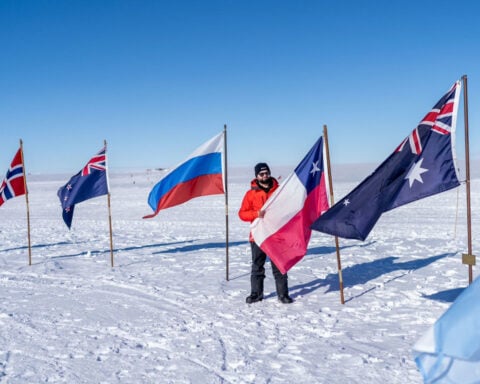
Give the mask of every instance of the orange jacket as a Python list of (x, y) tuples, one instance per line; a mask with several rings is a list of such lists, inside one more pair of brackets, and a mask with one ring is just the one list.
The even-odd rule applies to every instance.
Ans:
[[(259, 217), (259, 212), (267, 200), (276, 189), (278, 188), (279, 184), (277, 180), (273, 177), (271, 178), (273, 185), (267, 194), (267, 192), (259, 187), (255, 178), (251, 182), (251, 189), (247, 191), (244, 197), (240, 208), (238, 214), (240, 219), (251, 223), (257, 218)], [(250, 232), (249, 240), (253, 242), (253, 238)]]

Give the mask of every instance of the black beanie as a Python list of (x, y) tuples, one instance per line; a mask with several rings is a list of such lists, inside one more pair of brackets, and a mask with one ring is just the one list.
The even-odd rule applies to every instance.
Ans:
[(254, 166), (255, 176), (257, 176), (260, 172), (264, 171), (268, 171), (268, 173), (270, 173), (270, 169), (268, 165), (265, 163), (259, 163)]

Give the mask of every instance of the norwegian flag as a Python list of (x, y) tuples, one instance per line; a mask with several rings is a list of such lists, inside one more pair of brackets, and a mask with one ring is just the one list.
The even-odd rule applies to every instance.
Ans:
[(21, 147), (17, 152), (12, 162), (0, 187), (0, 207), (7, 200), (19, 196), (26, 194), (25, 186), (25, 182), (24, 169), (22, 158), (22, 152)]
[(312, 224), (312, 229), (340, 237), (365, 240), (382, 213), (406, 204), (456, 187), (460, 185), (457, 174), (452, 145), (461, 86), (458, 80), (451, 88), (437, 103), (413, 131), (375, 171), (346, 196), (338, 202)]
[(57, 194), (60, 200), (62, 207), (62, 216), (64, 221), (68, 228), (71, 228), (75, 204), (82, 202), (95, 197), (108, 194), (107, 172), (106, 147), (101, 150), (87, 162), (87, 164), (62, 187), (58, 190)]

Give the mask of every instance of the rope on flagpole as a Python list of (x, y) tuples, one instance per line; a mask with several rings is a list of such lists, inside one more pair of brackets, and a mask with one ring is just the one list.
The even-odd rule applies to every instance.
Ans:
[(471, 209), (470, 186), (470, 170), (469, 147), (469, 136), (468, 113), (468, 102), (467, 81), (467, 77), (465, 74), (462, 78), (464, 87), (464, 115), (465, 137), (465, 153), (466, 175), (466, 189), (467, 211), (467, 225), (468, 247), (468, 253), (462, 255), (462, 262), (468, 265), (469, 283), (470, 285), (473, 280), (473, 267), (476, 263), (475, 255), (473, 255), (472, 247), (471, 224)]
[(456, 239), (457, 226), (458, 222), (459, 203), (459, 189), (461, 188), (457, 188), (457, 193), (456, 206), (455, 219), (454, 230), (453, 239)]

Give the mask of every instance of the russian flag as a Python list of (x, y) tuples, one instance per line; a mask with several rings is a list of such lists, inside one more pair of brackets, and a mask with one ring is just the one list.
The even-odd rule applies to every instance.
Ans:
[(310, 225), (324, 212), (329, 208), (327, 190), (328, 178), (324, 169), (326, 162), (323, 149), (323, 140), (321, 136), (302, 161), (279, 188), (275, 191), (262, 208), (265, 212), (264, 218), (255, 220), (251, 225), (252, 235), (256, 243), (270, 258), (282, 273), (284, 274), (304, 257), (311, 235)]
[(224, 133), (222, 132), (198, 148), (182, 163), (166, 174), (153, 188), (148, 197), (148, 203), (155, 213), (145, 216), (143, 218), (151, 218), (157, 215), (160, 210), (176, 206), (196, 197), (224, 193), (223, 160), (222, 162), (224, 143)]

